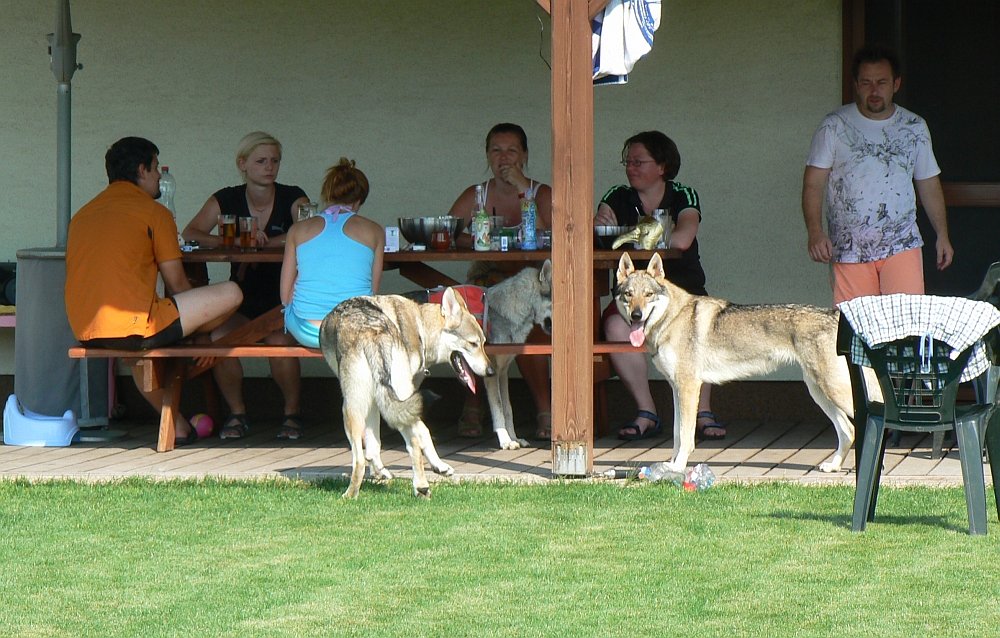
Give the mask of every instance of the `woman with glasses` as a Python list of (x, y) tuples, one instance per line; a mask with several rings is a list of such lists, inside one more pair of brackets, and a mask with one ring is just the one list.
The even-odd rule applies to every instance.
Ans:
[[(622, 154), (628, 185), (615, 186), (606, 193), (599, 205), (594, 221), (595, 225), (618, 226), (635, 226), (643, 216), (651, 215), (657, 208), (666, 211), (673, 225), (668, 247), (682, 251), (680, 259), (665, 259), (663, 263), (666, 276), (670, 281), (692, 294), (707, 295), (704, 272), (701, 266), (696, 238), (701, 218), (700, 200), (695, 190), (674, 181), (681, 164), (679, 152), (671, 139), (659, 131), (646, 131), (630, 137), (623, 146)], [(610, 355), (612, 366), (638, 405), (637, 417), (619, 430), (619, 439), (638, 440), (662, 435), (663, 431), (651, 394), (648, 381), (648, 363), (645, 353), (615, 353)], [(715, 419), (710, 406), (710, 385), (705, 384), (702, 388), (698, 417), (698, 435), (704, 439), (720, 439), (725, 437), (726, 431)], [(603, 313), (602, 326), (608, 341), (628, 341), (629, 327), (613, 301)]]

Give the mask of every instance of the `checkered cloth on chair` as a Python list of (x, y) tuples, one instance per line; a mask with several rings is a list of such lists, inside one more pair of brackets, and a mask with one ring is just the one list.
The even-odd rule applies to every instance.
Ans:
[(851, 348), (851, 360), (858, 365), (869, 366), (861, 340), (871, 348), (905, 337), (930, 335), (933, 339), (947, 343), (952, 348), (951, 359), (975, 343), (974, 351), (960, 380), (967, 381), (976, 378), (990, 367), (982, 337), (1000, 323), (1000, 311), (989, 303), (962, 298), (925, 295), (892, 294), (894, 295), (860, 297), (840, 304), (839, 308), (856, 333)]

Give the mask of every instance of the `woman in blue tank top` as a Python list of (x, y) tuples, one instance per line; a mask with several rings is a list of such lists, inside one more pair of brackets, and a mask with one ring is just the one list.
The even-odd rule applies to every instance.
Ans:
[(364, 173), (356, 168), (352, 160), (341, 158), (340, 162), (328, 170), (322, 189), (322, 197), (327, 206), (322, 214), (293, 225), (287, 236), (281, 275), (281, 300), (285, 307), (285, 327), (301, 344), (310, 347), (319, 347), (319, 327), (328, 313), (341, 302), (351, 297), (377, 294), (382, 274), (385, 235), (382, 225), (355, 214), (368, 197), (369, 185)]

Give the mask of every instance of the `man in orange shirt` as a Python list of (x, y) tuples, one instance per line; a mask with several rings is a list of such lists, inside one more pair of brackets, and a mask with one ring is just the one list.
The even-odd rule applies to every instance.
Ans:
[[(168, 345), (194, 333), (208, 333), (231, 315), (243, 300), (238, 285), (230, 281), (193, 289), (182, 267), (176, 224), (169, 210), (154, 200), (160, 196), (158, 149), (152, 142), (138, 137), (126, 137), (112, 145), (105, 156), (109, 187), (78, 211), (70, 222), (66, 253), (67, 272), (65, 292), (66, 312), (74, 334), (84, 346), (142, 350)], [(179, 414), (175, 424), (176, 446), (197, 441), (197, 432)], [(162, 405), (162, 389), (142, 394), (158, 412)], [(169, 297), (161, 299), (156, 292), (157, 274), (162, 276)], [(141, 392), (141, 368), (135, 365), (133, 373)]]

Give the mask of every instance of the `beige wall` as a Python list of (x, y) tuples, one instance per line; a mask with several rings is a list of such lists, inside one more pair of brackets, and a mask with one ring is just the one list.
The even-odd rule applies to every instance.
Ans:
[[(508, 120), (523, 124), (530, 138), (530, 175), (550, 180), (550, 71), (539, 57), (539, 15), (544, 26), (543, 56), (549, 56), (549, 19), (532, 0), (415, 0), (404, 2), (306, 0), (284, 3), (226, 0), (73, 0), (73, 29), (83, 35), (78, 57), (85, 67), (73, 81), (73, 211), (106, 186), (102, 155), (110, 143), (125, 134), (152, 138), (178, 182), (178, 222), (185, 224), (214, 190), (239, 182), (233, 159), (236, 141), (245, 133), (260, 128), (277, 136), (285, 146), (280, 182), (301, 185), (315, 200), (324, 169), (343, 155), (354, 158), (371, 179), (372, 193), (362, 212), (387, 225), (398, 216), (443, 214), (464, 186), (487, 177), (482, 138), (493, 123)], [(633, 132), (658, 127), (676, 140), (684, 161), (678, 180), (698, 189), (705, 218), (699, 235), (710, 292), (739, 302), (789, 301), (830, 304), (826, 269), (808, 260), (798, 202), (801, 172), (811, 133), (823, 115), (839, 103), (840, 3), (835, 0), (666, 1), (653, 52), (637, 64), (628, 86), (595, 88), (595, 198), (625, 178), (618, 158), (622, 141)], [(48, 68), (45, 34), (54, 26), (54, 2), (0, 0), (0, 146), (8, 157), (0, 172), (0, 261), (12, 260), (18, 248), (52, 245), (55, 239), (55, 80)], [(13, 374), (13, 339), (7, 329), (0, 334), (0, 374)], [(413, 286), (390, 272), (382, 289), (393, 293)]]

